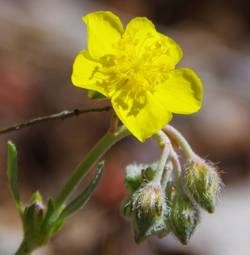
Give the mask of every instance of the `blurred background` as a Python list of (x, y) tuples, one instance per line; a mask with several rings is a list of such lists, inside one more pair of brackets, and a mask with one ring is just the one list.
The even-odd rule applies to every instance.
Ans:
[[(104, 102), (94, 102), (88, 99), (85, 91), (73, 87), (70, 81), (72, 63), (77, 52), (86, 46), (86, 32), (81, 20), (82, 15), (97, 10), (111, 10), (118, 14), (125, 23), (134, 16), (146, 16), (157, 24), (158, 30), (171, 36), (181, 45), (184, 51), (184, 58), (180, 65), (190, 67), (197, 71), (202, 78), (205, 88), (204, 106), (200, 112), (191, 116), (175, 116), (172, 124), (184, 133), (197, 153), (217, 164), (221, 172), (225, 185), (218, 208), (213, 215), (202, 213), (202, 220), (189, 244), (185, 246), (180, 245), (171, 235), (161, 240), (153, 238), (138, 246), (134, 243), (129, 223), (120, 216), (119, 210), (120, 204), (126, 193), (123, 185), (124, 167), (131, 162), (150, 162), (158, 158), (159, 152), (155, 143), (149, 140), (142, 145), (133, 138), (124, 139), (105, 155), (107, 167), (100, 186), (87, 206), (68, 221), (63, 229), (47, 246), (34, 254), (55, 255), (59, 254), (84, 255), (217, 255), (248, 255), (250, 238), (250, 79), (250, 2), (246, 0), (212, 0), (208, 1), (188, 0), (102, 0), (97, 1), (67, 0), (0, 0), (0, 128), (34, 117), (53, 113), (66, 109), (82, 108), (102, 105)], [(12, 255), (22, 238), (21, 225), (8, 190), (6, 176), (6, 142), (11, 139), (17, 144), (19, 152), (20, 182), (23, 199), (27, 201), (31, 193), (39, 189), (46, 199), (55, 194), (83, 156), (105, 132), (109, 125), (110, 113), (94, 113), (62, 121), (52, 122), (39, 125), (17, 132), (0, 136), (0, 255)]]

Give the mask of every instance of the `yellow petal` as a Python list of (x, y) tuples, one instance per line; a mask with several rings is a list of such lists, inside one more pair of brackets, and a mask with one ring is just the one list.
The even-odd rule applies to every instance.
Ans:
[(195, 72), (188, 68), (181, 68), (174, 71), (170, 72), (166, 81), (157, 87), (153, 95), (170, 111), (174, 113), (187, 114), (196, 112), (200, 109), (202, 104), (203, 90), (202, 82)]
[(105, 89), (105, 82), (107, 77), (98, 71), (102, 68), (102, 64), (98, 62), (93, 60), (90, 56), (87, 50), (83, 50), (78, 53), (74, 62), (73, 67), (73, 72), (71, 77), (72, 81), (73, 84), (78, 87), (92, 90), (97, 91), (106, 96), (107, 96), (107, 92)]
[(167, 36), (160, 33), (158, 33), (160, 40), (159, 40), (161, 47), (162, 55), (159, 59), (163, 58), (162, 59), (161, 63), (163, 63), (163, 61), (170, 62), (171, 62), (171, 66), (170, 67), (171, 69), (174, 68), (177, 63), (182, 59), (183, 55), (182, 49), (181, 48), (174, 40)]
[(158, 64), (164, 63), (169, 64), (169, 68), (173, 69), (178, 62), (179, 62), (183, 55), (182, 50), (178, 44), (174, 40), (169, 37), (157, 32), (154, 25), (151, 21), (146, 18), (138, 17), (131, 20), (128, 24), (125, 30), (123, 37), (125, 40), (127, 37), (127, 41), (136, 48), (135, 56), (138, 57), (144, 56), (144, 60), (147, 58), (155, 61), (153, 62)]
[(110, 12), (98, 11), (100, 12), (94, 12), (87, 15), (83, 17), (83, 20), (87, 26), (88, 38), (88, 49), (92, 57), (98, 59), (106, 55), (111, 55), (115, 53), (114, 47), (120, 39), (123, 32), (123, 27), (119, 17)]
[(132, 36), (137, 38), (138, 39), (145, 39), (146, 36), (155, 35), (156, 33), (155, 27), (153, 23), (151, 21), (144, 17), (137, 17), (131, 20), (130, 20), (126, 27), (124, 34), (124, 36)]
[(145, 53), (145, 50), (149, 50), (148, 47), (153, 44), (152, 41), (155, 42), (155, 38), (157, 34), (157, 32), (154, 25), (151, 21), (146, 18), (142, 17), (137, 17), (133, 19), (128, 23), (123, 36), (123, 39), (127, 41), (127, 42), (134, 51), (135, 57), (139, 58), (140, 57)]
[(129, 92), (125, 90), (119, 90), (112, 98), (112, 105), (118, 117), (128, 129), (139, 141), (144, 142), (148, 138), (155, 134), (167, 124), (172, 118), (172, 114), (160, 103), (150, 94), (148, 94), (145, 96), (134, 98), (129, 95)]

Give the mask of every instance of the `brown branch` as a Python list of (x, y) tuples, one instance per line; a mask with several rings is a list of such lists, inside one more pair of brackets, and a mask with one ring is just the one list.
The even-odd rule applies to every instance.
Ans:
[(73, 117), (83, 114), (93, 112), (99, 112), (108, 111), (112, 109), (112, 107), (110, 106), (104, 106), (104, 107), (85, 109), (76, 109), (71, 111), (67, 110), (62, 111), (58, 113), (45, 116), (38, 117), (24, 122), (18, 123), (12, 126), (7, 127), (2, 129), (0, 129), (0, 135), (11, 132), (20, 130), (21, 129), (35, 125), (39, 123), (46, 122), (54, 120), (62, 120)]

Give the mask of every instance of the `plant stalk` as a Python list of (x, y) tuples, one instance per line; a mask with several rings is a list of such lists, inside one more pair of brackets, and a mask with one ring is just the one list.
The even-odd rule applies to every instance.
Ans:
[(129, 135), (129, 133), (127, 129), (123, 126), (122, 126), (114, 133), (108, 131), (99, 141), (90, 151), (86, 156), (84, 160), (79, 164), (75, 171), (65, 184), (60, 192), (55, 199), (55, 207), (60, 208), (68, 197), (79, 184), (82, 180), (85, 175), (88, 171), (108, 149), (117, 142), (123, 138)]
[(18, 249), (16, 253), (14, 254), (17, 255), (30, 255), (34, 249), (35, 248), (31, 248), (31, 247), (26, 240), (23, 240)]
[(169, 137), (174, 139), (182, 149), (183, 153), (188, 160), (193, 158), (197, 156), (196, 155), (187, 141), (184, 137), (178, 130), (173, 127), (169, 125), (168, 125), (164, 127), (163, 130)]

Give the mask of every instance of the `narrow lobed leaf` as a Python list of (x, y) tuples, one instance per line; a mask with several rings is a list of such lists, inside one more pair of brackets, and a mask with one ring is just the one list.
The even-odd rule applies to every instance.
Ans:
[(75, 212), (83, 207), (87, 202), (91, 196), (100, 180), (104, 169), (104, 161), (102, 161), (98, 164), (95, 177), (92, 180), (89, 184), (73, 201), (67, 206), (65, 208), (62, 212), (60, 216), (60, 218), (65, 218), (71, 215)]
[(17, 150), (15, 144), (10, 141), (8, 143), (8, 161), (7, 174), (11, 192), (16, 204), (17, 209), (21, 212), (22, 211), (22, 207), (20, 199), (20, 195), (18, 187), (18, 182), (17, 184), (18, 179), (18, 175), (17, 156)]

